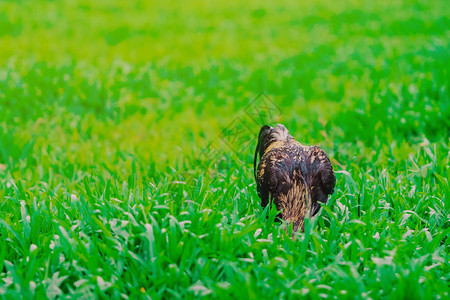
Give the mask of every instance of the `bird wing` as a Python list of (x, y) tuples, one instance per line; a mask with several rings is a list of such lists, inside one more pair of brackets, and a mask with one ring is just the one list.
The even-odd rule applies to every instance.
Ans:
[(258, 194), (261, 199), (261, 205), (264, 209), (269, 203), (272, 198), (278, 210), (284, 210), (283, 219), (292, 219), (303, 218), (308, 207), (312, 217), (320, 210), (320, 203), (326, 203), (328, 195), (334, 193), (335, 177), (330, 161), (324, 151), (317, 147), (306, 147), (297, 142), (293, 141), (280, 147), (272, 149), (264, 154), (258, 166), (256, 177)]
[[(288, 191), (292, 184), (288, 165), (291, 164), (289, 156), (284, 152), (283, 148), (277, 148), (269, 151), (262, 157), (257, 170), (257, 192), (261, 200), (261, 205), (264, 209), (268, 205), (271, 199), (277, 200), (280, 194), (285, 193)], [(277, 205), (277, 201), (275, 201), (278, 210), (281, 208)]]
[(325, 152), (321, 149), (317, 147), (310, 147), (309, 152), (309, 167), (310, 177), (309, 179), (311, 191), (311, 216), (315, 215), (320, 208), (320, 203), (326, 203), (329, 195), (333, 194), (336, 180), (332, 165), (328, 157)]

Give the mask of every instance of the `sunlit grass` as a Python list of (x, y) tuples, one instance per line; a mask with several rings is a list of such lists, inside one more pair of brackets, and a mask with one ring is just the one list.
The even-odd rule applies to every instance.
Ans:
[[(362, 4), (358, 1), (272, 2), (195, 2), (162, 3), (91, 1), (2, 1), (0, 7), (0, 292), (1, 298), (79, 298), (191, 298), (202, 296), (213, 298), (378, 298), (409, 299), (448, 298), (450, 290), (450, 202), (449, 194), (450, 124), (449, 69), (450, 8), (445, 1)], [(292, 242), (281, 225), (274, 222), (275, 212), (261, 211), (254, 183), (252, 166), (256, 135), (261, 124), (248, 110), (256, 111), (264, 96), (280, 109), (264, 121), (284, 123), (294, 137), (306, 144), (320, 145), (331, 157), (337, 176), (336, 191), (316, 218), (306, 221), (305, 231)], [(238, 122), (246, 129), (238, 141), (223, 136), (223, 130)]]

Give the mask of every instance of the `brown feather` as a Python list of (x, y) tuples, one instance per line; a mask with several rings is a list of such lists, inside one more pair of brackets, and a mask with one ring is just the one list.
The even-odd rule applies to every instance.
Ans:
[[(325, 152), (319, 148), (303, 146), (292, 137), (284, 126), (279, 124), (275, 128), (266, 125), (262, 126), (258, 139), (258, 144), (255, 152), (254, 171), (257, 184), (257, 190), (263, 208), (269, 204), (270, 200), (274, 202), (277, 210), (281, 211), (279, 218), (293, 224), (294, 234), (300, 227), (303, 231), (304, 219), (308, 211), (312, 217), (320, 208), (320, 203), (325, 203), (329, 195), (334, 192), (335, 178), (332, 166)], [(258, 153), (260, 157), (260, 163), (256, 166)]]

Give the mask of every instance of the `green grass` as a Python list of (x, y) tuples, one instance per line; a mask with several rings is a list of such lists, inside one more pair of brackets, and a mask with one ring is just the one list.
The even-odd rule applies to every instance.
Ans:
[[(446, 1), (380, 1), (363, 4), (358, 1), (281, 1), (265, 3), (258, 1), (212, 3), (201, 1), (178, 1), (168, 4), (137, 1), (0, 1), (0, 297), (5, 299), (78, 298), (206, 298), (333, 299), (446, 299), (450, 292), (450, 200), (449, 196), (450, 116), (449, 68), (450, 64), (450, 7)], [(316, 217), (306, 221), (305, 232), (292, 241), (270, 211), (268, 219), (260, 208), (253, 177), (252, 162), (257, 133), (262, 122), (285, 124), (293, 136), (305, 144), (321, 146), (331, 157), (337, 176), (336, 191)], [(271, 104), (268, 112), (263, 103)]]

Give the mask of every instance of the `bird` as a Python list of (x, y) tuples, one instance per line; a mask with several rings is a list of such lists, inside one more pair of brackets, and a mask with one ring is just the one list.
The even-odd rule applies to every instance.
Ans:
[[(254, 175), (257, 187), (257, 193), (261, 200), (261, 205), (263, 209), (270, 204), (269, 210), (273, 202), (279, 213), (276, 218), (292, 225), (292, 237), (300, 229), (304, 233), (304, 220), (308, 212), (310, 217), (317, 215), (322, 203), (326, 203), (329, 195), (334, 193), (336, 179), (332, 165), (326, 153), (317, 146), (304, 146), (291, 136), (285, 126), (279, 123), (274, 127), (263, 125), (260, 130), (254, 158)], [(260, 159), (257, 166), (258, 154)]]

